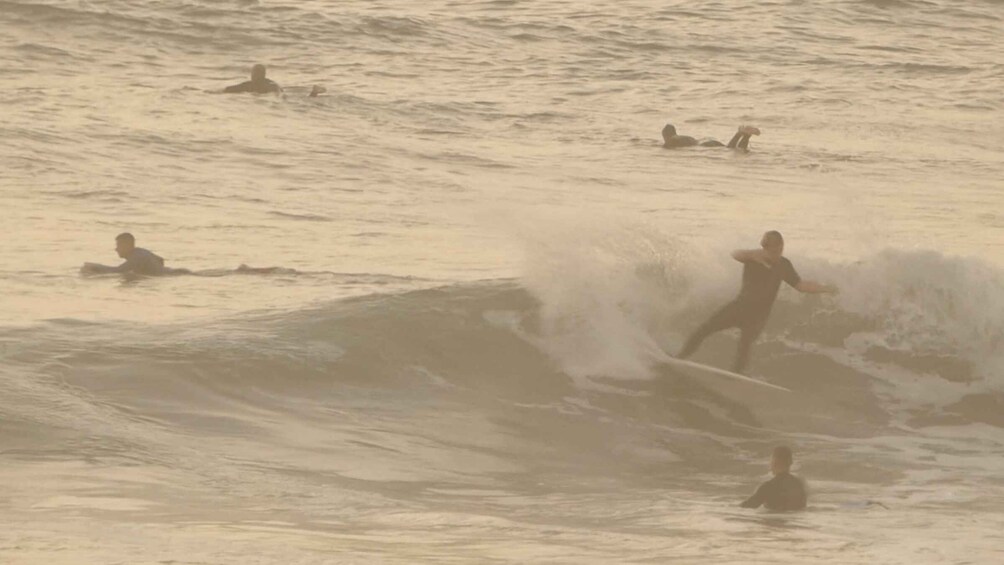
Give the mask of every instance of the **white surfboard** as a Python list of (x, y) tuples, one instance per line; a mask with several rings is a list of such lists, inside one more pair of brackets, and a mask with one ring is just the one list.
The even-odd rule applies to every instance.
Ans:
[(666, 356), (660, 360), (670, 366), (692, 375), (703, 377), (719, 378), (724, 377), (753, 386), (770, 388), (780, 392), (792, 393), (790, 389), (740, 374), (718, 368), (686, 360)]

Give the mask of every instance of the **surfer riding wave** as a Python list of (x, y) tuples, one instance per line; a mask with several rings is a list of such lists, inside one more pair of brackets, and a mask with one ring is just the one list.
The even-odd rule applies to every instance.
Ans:
[(732, 257), (743, 264), (742, 286), (738, 296), (720, 309), (692, 333), (679, 353), (678, 358), (685, 359), (697, 351), (704, 339), (714, 333), (729, 328), (739, 328), (741, 332), (739, 343), (732, 370), (737, 373), (743, 373), (749, 361), (751, 347), (765, 326), (782, 281), (803, 293), (817, 294), (822, 293), (837, 293), (837, 287), (802, 279), (795, 270), (791, 262), (783, 256), (784, 240), (779, 231), (767, 231), (761, 239), (761, 249), (737, 250), (732, 253)]

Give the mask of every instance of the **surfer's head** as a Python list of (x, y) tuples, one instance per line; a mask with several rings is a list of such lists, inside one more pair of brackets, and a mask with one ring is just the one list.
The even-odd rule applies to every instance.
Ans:
[(789, 472), (793, 462), (793, 457), (792, 450), (786, 446), (778, 446), (773, 449), (771, 460), (771, 470), (774, 475)]
[(116, 253), (122, 258), (128, 258), (135, 248), (135, 238), (131, 233), (125, 232), (116, 236)]
[(251, 80), (254, 82), (260, 82), (265, 80), (266, 76), (266, 69), (265, 65), (261, 64), (256, 64), (252, 67), (251, 74)]
[(675, 127), (671, 124), (667, 123), (664, 127), (662, 131), (662, 135), (665, 143), (669, 143), (669, 140), (677, 135)]
[(779, 259), (783, 255), (784, 243), (783, 237), (780, 232), (772, 230), (767, 232), (762, 236), (761, 243), (762, 248), (775, 260)]

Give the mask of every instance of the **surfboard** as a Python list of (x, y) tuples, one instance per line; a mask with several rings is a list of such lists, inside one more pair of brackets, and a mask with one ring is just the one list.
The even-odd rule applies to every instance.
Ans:
[(702, 378), (709, 378), (718, 379), (725, 378), (752, 386), (758, 387), (762, 387), (780, 392), (790, 393), (793, 391), (787, 388), (723, 369), (686, 360), (666, 356), (661, 361), (663, 363), (693, 376), (699, 376)]

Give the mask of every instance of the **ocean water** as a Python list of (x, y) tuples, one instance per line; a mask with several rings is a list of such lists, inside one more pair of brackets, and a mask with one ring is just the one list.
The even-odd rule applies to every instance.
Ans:
[[(1004, 6), (999, 0), (536, 1), (0, 0), (0, 204), (4, 208), (0, 262), (0, 562), (13, 564), (434, 563), (997, 563), (1004, 555)], [(767, 228), (786, 234), (786, 254), (804, 277), (839, 285), (837, 297), (804, 296), (784, 288), (754, 355), (752, 374), (793, 391), (731, 394), (658, 365), (708, 315), (736, 292), (740, 272), (729, 251), (754, 246)], [(773, 514), (736, 508), (767, 475), (768, 453), (778, 443), (790, 444), (812, 494), (805, 513)], [(124, 230), (175, 266), (212, 276), (134, 278), (80, 275), (84, 261), (115, 264), (114, 236)], [(663, 150), (659, 133), (665, 122), (692, 136), (726, 141), (741, 123), (760, 127), (747, 155), (719, 149)], [(218, 95), (260, 61), (286, 92), (282, 96)], [(726, 332), (710, 338), (695, 360), (728, 367), (737, 336)], [(265, 275), (236, 271), (240, 264), (281, 268)]]

